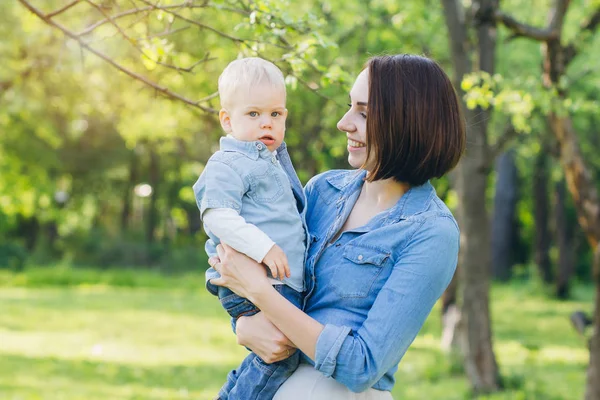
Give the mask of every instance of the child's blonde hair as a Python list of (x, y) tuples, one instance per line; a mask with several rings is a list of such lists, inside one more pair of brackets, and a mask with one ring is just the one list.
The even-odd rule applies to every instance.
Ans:
[(239, 59), (231, 62), (223, 71), (218, 80), (218, 89), (222, 108), (228, 108), (235, 97), (235, 93), (242, 89), (250, 90), (254, 86), (267, 83), (274, 86), (279, 86), (285, 92), (285, 80), (283, 74), (279, 68), (269, 61), (256, 57), (250, 57)]

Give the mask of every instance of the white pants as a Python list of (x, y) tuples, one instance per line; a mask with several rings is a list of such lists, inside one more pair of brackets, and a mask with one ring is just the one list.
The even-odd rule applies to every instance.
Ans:
[(326, 377), (310, 365), (302, 363), (293, 374), (280, 388), (277, 392), (273, 400), (394, 400), (390, 392), (376, 390), (371, 388), (364, 392), (360, 393), (353, 393), (347, 387), (330, 377)]

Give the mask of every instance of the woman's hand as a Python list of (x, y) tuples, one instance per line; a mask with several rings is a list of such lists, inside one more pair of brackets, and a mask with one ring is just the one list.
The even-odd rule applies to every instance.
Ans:
[(209, 258), (209, 264), (220, 273), (221, 277), (211, 280), (211, 283), (218, 286), (226, 286), (240, 296), (248, 299), (252, 301), (255, 294), (259, 294), (272, 288), (268, 280), (265, 267), (243, 254), (238, 252), (225, 244), (219, 244), (217, 247), (218, 259), (214, 258)]
[(292, 342), (264, 316), (264, 313), (260, 312), (252, 316), (238, 318), (236, 328), (236, 332), (238, 344), (248, 347), (265, 362), (269, 364), (283, 360), (295, 353), (296, 349)]

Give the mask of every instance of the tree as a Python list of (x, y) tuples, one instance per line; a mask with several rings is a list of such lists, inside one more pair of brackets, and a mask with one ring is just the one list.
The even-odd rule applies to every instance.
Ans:
[(551, 237), (548, 225), (550, 214), (550, 204), (548, 187), (549, 175), (548, 177), (549, 165), (549, 148), (545, 134), (541, 136), (542, 145), (535, 157), (533, 172), (533, 202), (535, 226), (534, 243), (534, 261), (538, 268), (540, 276), (545, 284), (551, 284), (553, 281), (553, 275), (549, 252), (551, 243)]
[(499, 11), (495, 13), (495, 18), (513, 32), (516, 37), (524, 37), (541, 42), (544, 54), (542, 82), (552, 95), (552, 103), (547, 116), (549, 125), (558, 143), (560, 152), (560, 162), (563, 168), (569, 191), (574, 201), (580, 226), (583, 230), (594, 253), (594, 261), (593, 274), (597, 289), (594, 313), (594, 332), (590, 341), (590, 363), (588, 369), (586, 392), (585, 399), (600, 399), (600, 227), (600, 205), (597, 189), (587, 162), (582, 156), (579, 141), (572, 118), (572, 111), (567, 108), (569, 91), (563, 80), (567, 75), (567, 69), (574, 61), (587, 41), (586, 37), (595, 31), (600, 21), (600, 4), (592, 3), (588, 19), (584, 21), (578, 33), (570, 43), (564, 43), (564, 22), (570, 4), (570, 0), (556, 0), (550, 13), (548, 25), (541, 29), (520, 22), (508, 15)]
[[(461, 319), (457, 327), (458, 342), (463, 353), (465, 369), (472, 386), (476, 392), (496, 391), (501, 387), (499, 372), (493, 348), (489, 306), (490, 244), (490, 228), (485, 196), (490, 168), (490, 162), (496, 152), (489, 147), (487, 130), (491, 110), (481, 108), (469, 109), (464, 105), (467, 123), (467, 147), (465, 155), (457, 167), (456, 180), (459, 207), (457, 215), (461, 229), (460, 282), (462, 289)], [(449, 37), (455, 85), (461, 97), (465, 94), (461, 91), (463, 78), (476, 69), (493, 74), (495, 65), (495, 22), (486, 17), (494, 13), (497, 7), (497, 1), (473, 1), (473, 9), (466, 11), (459, 0), (442, 0)], [(475, 30), (476, 44), (471, 43), (471, 30)]]
[(512, 268), (515, 258), (514, 252), (517, 232), (515, 215), (518, 196), (518, 172), (515, 163), (514, 154), (514, 150), (509, 150), (498, 157), (496, 164), (496, 181), (493, 218), (492, 225), (492, 270), (494, 278), (504, 281), (510, 280), (512, 272)]

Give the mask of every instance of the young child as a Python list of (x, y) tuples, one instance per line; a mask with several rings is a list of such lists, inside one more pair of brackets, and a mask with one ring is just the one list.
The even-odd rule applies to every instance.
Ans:
[[(209, 237), (205, 247), (209, 257), (216, 255), (216, 246), (221, 241), (257, 261), (266, 264), (273, 286), (296, 306), (300, 307), (306, 246), (306, 229), (297, 204), (304, 204), (301, 199), (297, 201), (292, 189), (292, 184), (299, 183), (284, 145), (285, 123), (287, 117), (285, 84), (283, 74), (274, 64), (259, 58), (246, 58), (231, 62), (219, 77), (219, 92), (222, 108), (219, 113), (220, 124), (228, 136), (220, 139), (220, 150), (211, 156), (198, 180), (193, 187), (205, 230)], [(271, 399), (280, 386), (298, 366), (300, 356), (297, 352), (288, 359), (268, 365), (253, 353), (245, 359), (237, 370), (231, 371), (218, 396), (222, 400), (236, 400)], [(240, 297), (227, 288), (214, 286), (208, 281), (220, 275), (211, 267), (206, 274), (208, 291), (218, 296), (223, 306), (231, 316), (234, 333), (237, 317), (252, 315), (260, 311), (249, 301)], [(282, 166), (287, 166), (287, 175)]]

